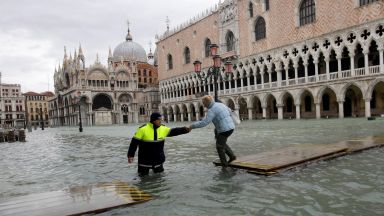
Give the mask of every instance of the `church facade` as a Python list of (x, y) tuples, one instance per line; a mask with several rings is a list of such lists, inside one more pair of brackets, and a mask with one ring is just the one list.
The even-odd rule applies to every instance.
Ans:
[[(161, 112), (171, 121), (189, 121), (201, 118), (205, 113), (199, 97), (205, 94), (213, 95), (217, 85), (219, 99), (241, 115), (241, 119), (331, 118), (383, 116), (384, 112), (384, 2), (380, 0), (293, 0), (283, 4), (279, 1), (259, 0), (226, 0), (173, 30), (168, 30), (157, 39), (157, 51), (161, 100)], [(196, 59), (202, 62), (202, 73), (206, 74), (209, 68), (213, 65), (209, 50), (210, 44), (218, 44), (222, 62), (231, 61), (233, 65), (233, 72), (229, 74), (221, 71), (216, 84), (212, 76), (207, 79), (199, 79), (194, 70), (193, 63)]]
[(133, 41), (129, 29), (125, 41), (119, 44), (113, 51), (109, 50), (108, 64), (104, 65), (99, 61), (98, 56), (94, 63), (88, 67), (85, 66), (85, 57), (80, 46), (78, 51), (68, 57), (65, 49), (63, 63), (55, 70), (54, 78), (55, 96), (49, 99), (49, 108), (50, 124), (53, 126), (76, 125), (81, 121), (82, 125), (102, 125), (135, 123), (148, 121), (151, 113), (157, 111), (160, 102), (157, 75), (157, 69), (154, 63), (154, 56), (151, 52), (147, 55), (143, 47), (139, 44)]

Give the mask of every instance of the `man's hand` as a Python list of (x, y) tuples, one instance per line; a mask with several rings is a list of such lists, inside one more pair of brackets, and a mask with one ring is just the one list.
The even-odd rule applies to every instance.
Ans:
[(134, 159), (134, 157), (128, 157), (128, 163), (132, 163)]
[(188, 132), (190, 132), (192, 130), (191, 126), (187, 126), (185, 127)]

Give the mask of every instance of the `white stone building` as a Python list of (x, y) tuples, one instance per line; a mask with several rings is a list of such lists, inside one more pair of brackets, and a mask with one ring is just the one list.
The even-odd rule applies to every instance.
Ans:
[(192, 19), (187, 23), (165, 33), (157, 40), (157, 51), (161, 100), (161, 111), (171, 121), (195, 120), (204, 115), (204, 110), (198, 96), (202, 91), (213, 95), (213, 79), (203, 81), (197, 78), (193, 68), (193, 60), (201, 60), (204, 73), (213, 63), (209, 51), (210, 44), (218, 44), (223, 63), (228, 60), (234, 64), (234, 72), (228, 77), (223, 72), (217, 81), (219, 99), (239, 113), (243, 119), (272, 118), (280, 119), (289, 118), (313, 118), (373, 116), (384, 115), (384, 2), (380, 0), (301, 0), (283, 1), (255, 0), (227, 0)]
[(128, 33), (125, 41), (116, 46), (113, 52), (109, 49), (108, 65), (103, 65), (97, 57), (96, 62), (88, 67), (85, 67), (85, 58), (81, 47), (76, 51), (68, 57), (65, 49), (63, 63), (55, 71), (54, 77), (55, 93), (55, 97), (49, 99), (49, 113), (51, 126), (75, 125), (79, 123), (79, 117), (81, 114), (81, 121), (83, 125), (101, 125), (134, 123), (148, 121), (151, 113), (157, 111), (160, 100), (159, 96), (157, 74), (157, 68), (153, 65), (154, 57), (152, 53), (147, 54), (141, 45), (133, 41), (128, 28)]
[(21, 88), (20, 84), (6, 84), (1, 82), (1, 72), (0, 75), (0, 123), (1, 127), (13, 127), (20, 128), (24, 127), (25, 121), (25, 101), (24, 97), (21, 93)]

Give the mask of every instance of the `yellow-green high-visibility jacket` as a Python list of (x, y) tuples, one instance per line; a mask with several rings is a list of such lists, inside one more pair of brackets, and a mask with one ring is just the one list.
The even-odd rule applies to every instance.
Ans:
[(131, 141), (128, 151), (127, 156), (130, 157), (134, 157), (137, 147), (139, 147), (138, 157), (138, 161), (139, 165), (146, 166), (154, 166), (162, 164), (165, 160), (164, 147), (165, 138), (168, 137), (188, 133), (188, 131), (185, 127), (177, 128), (170, 128), (163, 125), (157, 127), (151, 123), (148, 123), (138, 128)]

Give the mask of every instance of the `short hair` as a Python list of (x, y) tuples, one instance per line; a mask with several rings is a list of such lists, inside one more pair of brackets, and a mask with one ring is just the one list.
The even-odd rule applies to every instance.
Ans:
[(202, 103), (208, 105), (213, 101), (213, 99), (210, 95), (206, 95), (202, 97)]

